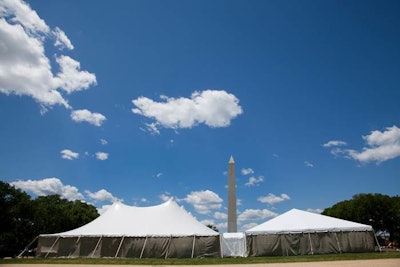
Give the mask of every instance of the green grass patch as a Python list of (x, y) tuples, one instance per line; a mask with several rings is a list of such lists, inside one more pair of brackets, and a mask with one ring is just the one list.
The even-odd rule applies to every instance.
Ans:
[(109, 259), (111, 258), (52, 258), (48, 259), (36, 258), (6, 259), (0, 259), (0, 264), (75, 264), (87, 264), (118, 265), (209, 265), (232, 264), (247, 264), (270, 263), (301, 262), (329, 261), (352, 260), (379, 259), (396, 258), (400, 258), (400, 252), (377, 252), (375, 253), (359, 253), (337, 254), (312, 255), (300, 256), (293, 256), (281, 257), (277, 256), (273, 257), (260, 257), (238, 258), (213, 258), (191, 259), (145, 259), (123, 258)]

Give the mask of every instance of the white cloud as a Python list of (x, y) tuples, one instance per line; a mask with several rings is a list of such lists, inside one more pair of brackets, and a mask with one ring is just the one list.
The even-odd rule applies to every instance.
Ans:
[(251, 223), (246, 224), (241, 227), (242, 231), (245, 231), (258, 225), (258, 223), (253, 222)]
[(257, 220), (274, 217), (278, 215), (278, 214), (269, 210), (265, 209), (247, 209), (241, 213), (238, 217), (238, 221), (241, 222), (251, 220)]
[(313, 168), (314, 166), (314, 164), (308, 161), (306, 161), (304, 162), (305, 166), (306, 166), (310, 168)]
[(109, 154), (104, 152), (96, 152), (95, 154), (97, 159), (100, 160), (107, 160), (109, 156)]
[(244, 168), (241, 170), (242, 175), (245, 175), (254, 174), (254, 172), (252, 168), (246, 168), (248, 169)]
[(165, 202), (171, 199), (172, 197), (170, 193), (168, 192), (164, 192), (166, 193), (162, 194), (159, 196), (162, 201)]
[(61, 153), (61, 157), (64, 159), (73, 160), (73, 159), (77, 159), (79, 157), (79, 153), (74, 152), (68, 149), (65, 149), (60, 152)]
[(164, 174), (160, 172), (161, 173), (158, 173), (154, 176), (157, 178), (159, 178)]
[(162, 102), (156, 102), (151, 99), (144, 97), (140, 97), (131, 101), (136, 106), (132, 110), (133, 114), (138, 114), (155, 120), (155, 122), (150, 124), (146, 124), (148, 130), (154, 134), (159, 134), (158, 126), (162, 126), (166, 128), (176, 129), (183, 128), (191, 128), (198, 124), (203, 123), (211, 127), (225, 127), (229, 126), (232, 119), (243, 113), (242, 108), (238, 105), (239, 101), (234, 95), (222, 90), (205, 90), (200, 92), (194, 92), (190, 98), (172, 98), (165, 96), (161, 96)]
[(251, 176), (253, 177), (250, 177), (248, 182), (244, 185), (247, 186), (253, 186), (258, 185), (262, 182), (264, 181), (264, 177), (263, 176), (259, 176), (258, 178)]
[(118, 200), (119, 199), (115, 197), (109, 192), (104, 189), (102, 189), (98, 191), (93, 193), (91, 191), (87, 190), (85, 192), (88, 196), (90, 198), (97, 201), (107, 201), (114, 202)]
[(0, 3), (0, 16), (9, 16), (11, 22), (20, 24), (26, 29), (30, 32), (40, 32), (45, 33), (49, 32), (49, 28), (46, 24), (44, 20), (41, 19), (35, 11), (31, 9), (29, 5), (23, 1), (13, 0), (2, 0)]
[(57, 38), (59, 42), (63, 41), (65, 46), (71, 47), (67, 40), (69, 40), (65, 34), (61, 29), (57, 28), (50, 35), (50, 28), (29, 5), (22, 1), (14, 0), (2, 0), (0, 6), (0, 92), (9, 95), (11, 94), (23, 96), (29, 96), (36, 100), (41, 106), (43, 112), (54, 105), (62, 105), (67, 108), (70, 108), (68, 102), (62, 95), (58, 89), (64, 90), (68, 92), (76, 91), (86, 89), (91, 85), (96, 84), (95, 75), (86, 71), (79, 71), (80, 63), (67, 56), (56, 56), (55, 58), (61, 70), (56, 76), (53, 75), (50, 60), (45, 53), (45, 43), (48, 38)]
[(103, 205), (102, 207), (97, 209), (97, 210), (99, 214), (100, 215), (104, 214), (112, 205)]
[(215, 225), (220, 232), (226, 232), (221, 229), (227, 229), (227, 222), (221, 222), (223, 223), (218, 223)]
[(271, 193), (267, 194), (269, 195), (263, 197), (259, 197), (257, 200), (262, 203), (266, 203), (270, 205), (273, 205), (282, 202), (286, 200), (290, 200), (290, 197), (286, 194), (282, 194), (279, 196), (277, 196)]
[(27, 180), (25, 181), (21, 180), (9, 183), (12, 185), (27, 192), (30, 192), (34, 194), (39, 196), (43, 196), (57, 194), (66, 199), (71, 200), (75, 200), (79, 199), (80, 200), (84, 198), (83, 196), (76, 187), (68, 185), (63, 185), (60, 179), (56, 178), (47, 178), (40, 180)]
[(149, 201), (145, 198), (141, 198), (140, 201), (144, 203), (148, 202)]
[(207, 214), (211, 212), (211, 210), (215, 209), (219, 209), (222, 207), (222, 203), (223, 201), (216, 193), (209, 190), (204, 190), (206, 191), (195, 191), (190, 193), (185, 199), (186, 202), (192, 205), (198, 213), (203, 214)]
[(99, 113), (93, 113), (86, 109), (82, 109), (84, 110), (76, 110), (71, 113), (71, 119), (77, 122), (87, 122), (93, 125), (97, 126), (101, 126), (106, 119), (107, 118), (103, 115)]
[(306, 210), (306, 211), (314, 213), (321, 214), (323, 211), (323, 209), (312, 209), (310, 208)]
[(58, 87), (64, 90), (68, 93), (71, 93), (75, 91), (79, 91), (87, 89), (92, 85), (96, 85), (97, 83), (95, 75), (86, 71), (81, 71), (79, 62), (73, 59), (68, 56), (63, 56), (63, 55), (56, 58), (56, 62), (60, 65), (60, 71), (55, 79), (56, 83)]
[(228, 216), (227, 215), (226, 213), (219, 212), (215, 212), (214, 214), (214, 218), (220, 220), (226, 220)]
[(101, 144), (103, 145), (107, 145), (108, 143), (108, 141), (104, 139), (100, 139)]
[(341, 146), (343, 146), (347, 145), (347, 143), (343, 141), (335, 140), (333, 140), (328, 142), (324, 144), (323, 143), (323, 147)]
[(368, 135), (362, 137), (365, 141), (368, 146), (359, 151), (352, 149), (347, 149), (335, 148), (330, 151), (336, 156), (342, 155), (348, 158), (356, 160), (362, 163), (374, 162), (380, 163), (395, 158), (400, 157), (400, 129), (396, 125), (391, 127), (387, 127), (385, 131), (382, 132), (377, 130), (373, 131)]
[(56, 39), (54, 45), (60, 49), (62, 50), (65, 48), (66, 48), (73, 51), (74, 47), (69, 39), (66, 35), (64, 31), (57, 27), (54, 28), (53, 33)]
[(202, 220), (201, 223), (207, 226), (207, 225), (211, 225), (215, 226), (215, 224), (214, 220), (210, 219), (204, 219), (206, 220)]

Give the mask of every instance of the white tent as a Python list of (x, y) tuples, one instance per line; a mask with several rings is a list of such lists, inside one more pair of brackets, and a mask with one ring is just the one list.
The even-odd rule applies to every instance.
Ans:
[(202, 224), (171, 199), (161, 205), (149, 207), (138, 207), (128, 206), (119, 202), (114, 203), (106, 212), (91, 222), (76, 229), (61, 233), (53, 234), (44, 234), (39, 236), (37, 255), (43, 257), (119, 257), (156, 258), (209, 257), (220, 257), (219, 234)]
[(246, 238), (245, 234), (241, 232), (238, 232), (234, 233), (223, 233), (222, 235), (221, 244), (221, 248), (223, 257), (247, 257)]
[(294, 255), (315, 254), (334, 253), (374, 251), (377, 244), (373, 230), (371, 226), (304, 211), (296, 209), (293, 209), (283, 214), (246, 231), (248, 251), (250, 256), (281, 255)]

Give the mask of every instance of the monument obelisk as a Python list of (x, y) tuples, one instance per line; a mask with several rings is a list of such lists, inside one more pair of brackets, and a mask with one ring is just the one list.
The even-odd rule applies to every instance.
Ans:
[(233, 157), (234, 156), (231, 156), (228, 165), (228, 233), (231, 232), (237, 232), (237, 219), (236, 200), (236, 184), (235, 167), (235, 163)]

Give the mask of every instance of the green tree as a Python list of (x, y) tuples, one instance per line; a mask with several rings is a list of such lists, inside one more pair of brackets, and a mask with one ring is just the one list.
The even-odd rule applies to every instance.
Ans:
[(24, 192), (7, 183), (0, 181), (0, 244), (10, 246), (20, 251), (27, 245), (37, 236), (41, 234), (62, 232), (76, 228), (88, 223), (98, 217), (99, 215), (95, 207), (79, 200), (71, 201), (62, 198), (58, 195), (41, 196), (31, 201), (30, 196)]
[(342, 201), (324, 210), (322, 214), (343, 219), (370, 225), (377, 231), (381, 230), (389, 232), (391, 241), (400, 242), (400, 197), (398, 196), (391, 197), (386, 195), (378, 194), (357, 194), (350, 200)]
[(218, 228), (216, 226), (209, 224), (208, 223), (207, 227), (217, 232), (219, 232)]
[(74, 229), (83, 225), (93, 220), (99, 216), (98, 212), (94, 206), (82, 202), (78, 200), (73, 201), (69, 201), (60, 197), (59, 195), (51, 195), (47, 196), (41, 196), (33, 200), (33, 205), (35, 212), (34, 216), (35, 226), (35, 230), (37, 234), (56, 233)]
[(33, 213), (30, 196), (24, 192), (0, 180), (0, 243), (4, 245), (12, 245), (17, 249), (23, 248), (32, 238), (32, 232), (34, 223), (33, 218)]

